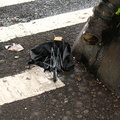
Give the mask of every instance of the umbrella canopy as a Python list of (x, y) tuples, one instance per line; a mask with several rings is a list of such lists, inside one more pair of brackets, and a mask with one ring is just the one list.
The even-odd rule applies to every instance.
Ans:
[(36, 46), (30, 50), (30, 56), (31, 58), (29, 62), (27, 63), (30, 64), (35, 64), (39, 66), (44, 68), (44, 71), (48, 70), (49, 72), (53, 71), (53, 81), (56, 82), (57, 78), (57, 72), (63, 71), (67, 71), (69, 70), (74, 66), (72, 61), (71, 58), (71, 49), (69, 44), (64, 41), (54, 41), (56, 40), (48, 42), (41, 44), (40, 44)]

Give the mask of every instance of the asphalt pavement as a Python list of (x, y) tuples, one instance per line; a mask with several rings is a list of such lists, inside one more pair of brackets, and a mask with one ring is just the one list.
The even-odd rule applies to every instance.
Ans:
[[(14, 99), (15, 87), (14, 85), (12, 86), (13, 90), (9, 87), (11, 85), (9, 81), (10, 77), (14, 77), (17, 81), (16, 76), (23, 73), (27, 70), (29, 71), (27, 64), (29, 60), (29, 52), (31, 48), (38, 44), (46, 42), (54, 39), (54, 36), (62, 36), (64, 40), (72, 46), (77, 36), (84, 25), (85, 22), (80, 23), (76, 23), (66, 26), (55, 28), (47, 31), (32, 33), (29, 35), (24, 35), (20, 37), (18, 36), (12, 39), (8, 40), (7, 37), (11, 37), (6, 31), (6, 40), (0, 43), (0, 79), (2, 84), (0, 87), (0, 95), (1, 91), (5, 91), (5, 89), (10, 92), (11, 97), (13, 94), (13, 101), (11, 102), (8, 95), (7, 98), (8, 98), (7, 102), (1, 103), (6, 93), (2, 92), (2, 96), (0, 98), (0, 120), (120, 120), (120, 99), (111, 91), (100, 81), (88, 72), (82, 63), (74, 60), (74, 67), (71, 71), (59, 73), (58, 76), (59, 79), (64, 85), (58, 88), (52, 89), (45, 91), (41, 93), (32, 95), (28, 97), (24, 97), (23, 99), (16, 98), (18, 99)], [(21, 25), (28, 23), (33, 20), (43, 19), (49, 17), (67, 13), (76, 11), (81, 10), (92, 7), (97, 4), (99, 0), (71, 0), (67, 1), (63, 0), (34, 0), (36, 1), (31, 1), (23, 3), (0, 7), (0, 26), (1, 34), (3, 29), (11, 30), (11, 26), (16, 25)], [(5, 49), (6, 45), (12, 44), (13, 43), (17, 43), (21, 44), (24, 48), (24, 50), (20, 52), (12, 52)], [(31, 83), (31, 79), (27, 79), (28, 83), (21, 78), (19, 80), (26, 84)], [(48, 80), (52, 82), (44, 87), (49, 87), (54, 84), (51, 80)], [(32, 87), (36, 88), (37, 84)], [(18, 30), (14, 28), (15, 32)], [(19, 58), (15, 58), (16, 55)], [(4, 37), (0, 37), (3, 39), (4, 40)], [(34, 79), (38, 79), (37, 77)], [(4, 85), (4, 89), (2, 85)], [(19, 89), (19, 83), (18, 86)]]
[[(27, 22), (31, 20), (42, 18), (50, 16), (57, 15), (63, 13), (70, 12), (87, 8), (89, 8), (99, 3), (97, 2), (101, 0), (90, 0), (92, 1), (86, 0), (54, 0), (36, 0), (34, 1), (28, 2), (15, 5), (10, 5), (5, 7), (1, 7), (0, 10), (0, 21), (1, 25), (8, 26), (14, 24), (16, 23), (14, 22)], [(17, 20), (19, 21), (14, 21)], [(12, 18), (12, 22), (11, 20)]]

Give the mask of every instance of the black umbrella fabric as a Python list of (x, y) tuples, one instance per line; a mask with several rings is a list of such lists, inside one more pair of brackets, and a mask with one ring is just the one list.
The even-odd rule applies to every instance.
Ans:
[(40, 44), (36, 46), (30, 50), (30, 56), (31, 58), (29, 62), (28, 61), (29, 66), (31, 64), (35, 64), (39, 66), (44, 68), (44, 71), (48, 70), (49, 72), (53, 71), (53, 81), (56, 82), (57, 78), (57, 72), (66, 71), (70, 70), (74, 65), (71, 59), (71, 49), (69, 44), (64, 41), (54, 41), (56, 40), (48, 42), (41, 44)]

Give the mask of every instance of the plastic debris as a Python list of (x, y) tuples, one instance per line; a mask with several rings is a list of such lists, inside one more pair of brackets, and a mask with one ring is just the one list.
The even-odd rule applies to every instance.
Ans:
[(18, 59), (20, 57), (18, 56), (14, 56), (15, 59)]
[(15, 51), (18, 52), (23, 50), (24, 48), (19, 44), (13, 43), (13, 45), (6, 45), (5, 48), (11, 51)]
[(8, 49), (13, 45), (5, 45), (5, 48)]

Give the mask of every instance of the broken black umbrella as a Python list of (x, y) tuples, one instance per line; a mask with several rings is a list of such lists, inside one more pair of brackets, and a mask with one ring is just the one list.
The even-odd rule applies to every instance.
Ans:
[(28, 63), (29, 65), (31, 64), (35, 64), (39, 66), (44, 68), (44, 71), (48, 70), (49, 72), (53, 71), (53, 81), (56, 82), (57, 80), (57, 72), (66, 71), (70, 70), (73, 66), (74, 66), (72, 61), (71, 58), (71, 49), (69, 44), (64, 41), (54, 41), (56, 40), (48, 42), (41, 44), (40, 44), (31, 49), (30, 54), (31, 59), (30, 60)]

